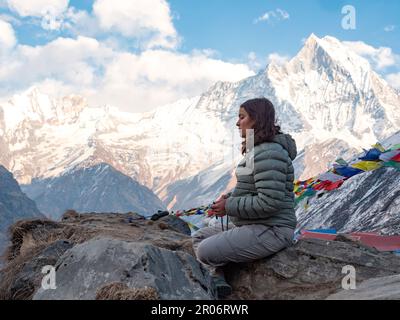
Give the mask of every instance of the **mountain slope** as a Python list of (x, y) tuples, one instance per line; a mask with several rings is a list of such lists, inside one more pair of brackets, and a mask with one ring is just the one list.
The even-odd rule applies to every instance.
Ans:
[(34, 218), (45, 218), (38, 209), (34, 201), (28, 198), (21, 190), (17, 182), (13, 177), (11, 173), (7, 171), (4, 167), (0, 165), (0, 254), (2, 253), (8, 240), (8, 227), (19, 220)]
[(400, 173), (397, 169), (383, 167), (371, 172), (367, 172), (353, 177), (344, 183), (341, 188), (328, 193), (318, 199), (314, 199), (307, 211), (301, 203), (296, 211), (298, 218), (298, 228), (305, 229), (333, 228), (340, 232), (366, 231), (370, 232), (374, 231), (384, 234), (400, 234), (400, 218), (399, 214), (400, 200), (400, 188), (398, 183), (400, 180)]
[(89, 168), (77, 168), (70, 172), (59, 177), (40, 180), (35, 180), (29, 185), (21, 185), (22, 189), (37, 203), (39, 209), (47, 216), (57, 220), (68, 209), (72, 209), (84, 212), (119, 212), (123, 213), (133, 211), (146, 216), (152, 215), (160, 209), (164, 210), (165, 207), (160, 200), (152, 191), (138, 183), (129, 177), (119, 172), (107, 164), (99, 164)]
[(166, 195), (164, 202), (168, 205), (168, 209), (177, 210), (187, 209), (209, 204), (212, 201), (218, 198), (221, 194), (229, 192), (234, 186), (236, 182), (236, 178), (234, 174), (234, 168), (233, 168), (225, 163), (220, 163), (209, 168), (192, 177), (174, 182), (169, 185), (166, 190), (167, 197)]
[[(298, 229), (304, 229), (333, 228), (340, 232), (367, 231), (374, 231), (386, 234), (400, 234), (400, 217), (399, 213), (400, 203), (400, 171), (390, 167), (382, 167), (376, 170), (361, 173), (350, 178), (339, 188), (330, 192), (326, 192), (320, 197), (314, 197), (310, 199), (308, 209), (304, 206), (306, 199), (300, 202), (296, 210), (296, 214), (298, 218)], [(400, 143), (400, 131), (381, 143), (386, 148)], [(357, 159), (364, 154), (359, 154), (349, 161)]]

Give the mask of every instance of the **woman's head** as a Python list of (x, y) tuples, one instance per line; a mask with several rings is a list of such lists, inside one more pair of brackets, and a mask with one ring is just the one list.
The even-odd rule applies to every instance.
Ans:
[[(246, 139), (246, 129), (254, 129), (254, 146), (266, 142), (271, 142), (276, 134), (281, 133), (280, 128), (276, 123), (275, 110), (273, 105), (267, 98), (255, 98), (257, 99), (252, 99), (245, 102), (240, 106), (239, 113), (239, 119), (236, 124), (240, 130), (241, 137)], [(246, 143), (244, 140), (242, 146), (242, 153), (246, 153)]]

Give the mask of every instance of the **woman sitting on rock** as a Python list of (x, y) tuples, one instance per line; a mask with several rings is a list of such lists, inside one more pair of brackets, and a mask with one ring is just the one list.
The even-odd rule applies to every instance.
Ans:
[[(232, 193), (221, 196), (216, 200), (211, 208), (217, 217), (228, 216), (232, 222), (228, 231), (222, 231), (221, 226), (207, 227), (198, 230), (193, 236), (193, 244), (198, 260), (204, 264), (212, 267), (213, 281), (219, 298), (231, 294), (231, 288), (226, 282), (221, 267), (230, 262), (248, 262), (269, 256), (292, 244), (297, 221), (294, 208), (294, 169), (292, 163), (297, 154), (296, 143), (289, 134), (283, 134), (275, 123), (275, 110), (273, 105), (268, 99), (259, 98), (247, 101), (240, 106), (237, 124), (243, 139), (242, 146), (242, 152), (245, 156), (239, 164), (236, 170), (237, 183)], [(254, 147), (246, 150), (246, 140), (253, 134)], [(253, 160), (249, 155), (254, 154)]]

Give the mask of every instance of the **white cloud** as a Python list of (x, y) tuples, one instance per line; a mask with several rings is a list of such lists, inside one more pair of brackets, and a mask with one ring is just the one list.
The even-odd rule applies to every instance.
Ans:
[(282, 65), (286, 63), (290, 60), (290, 57), (285, 55), (281, 55), (277, 53), (271, 53), (273, 54), (269, 54), (267, 59), (268, 61), (268, 63), (274, 63), (272, 64)]
[(69, 0), (28, 0), (30, 1), (22, 0), (7, 0), (8, 5), (11, 10), (17, 13), (22, 17), (28, 17), (41, 18), (40, 25), (44, 30), (58, 30), (62, 28), (64, 24), (65, 14), (68, 9)]
[(399, 90), (400, 90), (400, 73), (393, 73), (386, 76), (386, 81), (393, 87)]
[(264, 67), (262, 63), (258, 57), (257, 56), (255, 52), (250, 52), (248, 55), (248, 60), (247, 64), (249, 65), (250, 69), (257, 73), (262, 67)]
[(228, 63), (214, 58), (211, 50), (195, 51), (190, 54), (186, 54), (162, 50), (147, 50), (139, 54), (113, 50), (107, 45), (92, 38), (84, 37), (78, 37), (77, 39), (59, 38), (43, 46), (34, 46), (18, 45), (5, 61), (0, 61), (0, 86), (3, 96), (11, 92), (5, 92), (29, 87), (35, 85), (44, 86), (47, 92), (51, 89), (51, 93), (55, 92), (57, 87), (59, 94), (75, 93), (84, 95), (92, 105), (101, 105), (108, 104), (117, 106), (124, 110), (133, 112), (148, 111), (157, 106), (173, 102), (182, 98), (195, 96), (201, 94), (217, 81), (236, 81), (254, 74), (247, 65)]
[(15, 45), (17, 41), (15, 35), (14, 30), (10, 23), (6, 21), (2, 20), (0, 20), (0, 53), (5, 50), (7, 50), (11, 48)]
[(269, 54), (266, 58), (260, 59), (254, 52), (250, 52), (248, 55), (248, 61), (247, 63), (250, 69), (256, 73), (260, 71), (261, 69), (265, 68), (267, 64), (273, 64), (281, 66), (288, 62), (290, 60), (290, 56), (286, 55), (282, 55), (276, 52)]
[[(3, 97), (35, 85), (39, 86), (43, 91), (56, 96), (73, 93), (84, 95), (93, 106), (107, 104), (117, 106), (124, 110), (134, 112), (148, 111), (160, 105), (174, 102), (182, 98), (192, 97), (201, 94), (217, 81), (237, 81), (255, 74), (246, 64), (224, 62), (218, 58), (218, 53), (210, 49), (202, 50), (194, 50), (190, 53), (181, 53), (174, 51), (179, 41), (179, 36), (174, 27), (169, 6), (165, 0), (128, 1), (116, 0), (112, 1), (96, 0), (93, 9), (93, 13), (78, 10), (68, 6), (68, 1), (61, 2), (58, 10), (43, 11), (46, 1), (25, 2), (14, 0), (8, 0), (9, 4), (21, 16), (31, 16), (34, 23), (41, 22), (42, 29), (51, 30), (68, 29), (77, 38), (66, 38), (60, 37), (44, 45), (31, 46), (17, 44), (15, 37), (7, 37), (10, 49), (0, 60), (0, 93)], [(139, 42), (141, 51), (133, 53), (124, 48), (126, 40)], [(6, 39), (7, 32), (0, 32), (0, 39)], [(102, 41), (93, 38), (101, 34)]]
[(386, 32), (390, 32), (395, 30), (396, 26), (394, 25), (389, 25), (385, 27), (384, 30)]
[(179, 38), (173, 24), (169, 4), (164, 0), (132, 0), (128, 1), (124, 0), (116, 0), (112, 1), (106, 0), (96, 0), (93, 6), (94, 15), (98, 18), (100, 27), (104, 30), (118, 32), (127, 37), (136, 38), (142, 40), (144, 47), (149, 48), (159, 47), (170, 48), (175, 48), (179, 42)]
[(289, 13), (284, 10), (278, 8), (277, 10), (276, 8), (277, 13), (281, 16), (281, 18), (285, 20), (290, 18), (290, 17)]
[(347, 46), (359, 55), (360, 55), (369, 60), (372, 65), (378, 70), (382, 70), (388, 67), (394, 66), (400, 62), (400, 56), (394, 53), (391, 48), (387, 47), (383, 47), (375, 48), (361, 41), (357, 41), (355, 42), (342, 42)]
[(275, 20), (279, 21), (282, 20), (286, 20), (290, 18), (290, 17), (289, 13), (284, 10), (278, 8), (273, 11), (269, 11), (265, 13), (261, 16), (255, 19), (254, 22), (255, 24), (263, 21), (267, 21), (272, 22), (270, 21)]
[(48, 14), (55, 16), (62, 14), (68, 7), (69, 0), (11, 0), (7, 0), (9, 8), (16, 12), (23, 17), (29, 16), (42, 17)]
[(117, 105), (126, 110), (147, 111), (157, 106), (169, 103), (185, 97), (192, 97), (202, 93), (217, 81), (237, 81), (254, 74), (245, 64), (233, 64), (214, 59), (206, 52), (197, 52), (190, 54), (184, 54), (161, 50), (148, 50), (138, 55), (130, 53), (124, 53), (118, 54), (112, 63), (107, 66), (103, 82), (96, 95), (92, 100), (105, 103)]
[(46, 30), (59, 30), (61, 27), (63, 23), (63, 21), (62, 17), (58, 16), (55, 16), (50, 13), (48, 13), (44, 15), (41, 21), (41, 27)]
[(35, 83), (40, 82), (46, 79), (52, 79), (63, 83), (74, 88), (80, 92), (82, 88), (90, 87), (95, 85), (96, 77), (96, 70), (111, 57), (112, 51), (102, 46), (97, 40), (84, 37), (79, 37), (76, 39), (59, 38), (43, 46), (35, 46), (19, 45), (9, 55), (6, 63), (0, 65), (0, 83), (4, 83), (8, 87), (17, 88), (28, 87)]
[(42, 18), (40, 24), (43, 29), (52, 31), (55, 30), (68, 29), (73, 32), (77, 35), (92, 35), (96, 33), (98, 29), (97, 21), (84, 10), (78, 10), (73, 7), (70, 7), (64, 12), (60, 14), (56, 15), (50, 13), (46, 13)]

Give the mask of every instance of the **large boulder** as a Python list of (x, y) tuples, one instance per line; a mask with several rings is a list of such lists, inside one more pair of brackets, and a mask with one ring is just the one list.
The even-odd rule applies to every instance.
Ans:
[(380, 277), (367, 280), (363, 282), (357, 287), (353, 290), (343, 290), (336, 293), (327, 297), (327, 300), (400, 300), (400, 275), (393, 275), (395, 276)]
[[(356, 284), (370, 278), (400, 274), (400, 258), (394, 254), (379, 252), (373, 248), (366, 247), (361, 244), (339, 236), (336, 241), (330, 241), (314, 239), (301, 240), (295, 245), (280, 252), (269, 258), (246, 264), (233, 264), (226, 267), (226, 275), (233, 288), (233, 294), (228, 298), (233, 299), (324, 299), (328, 296), (342, 289), (342, 281), (348, 274), (344, 266), (351, 266), (355, 267)], [(391, 289), (384, 288), (383, 283), (382, 291)]]
[(199, 265), (193, 256), (183, 252), (169, 250), (145, 243), (118, 240), (107, 238), (94, 239), (78, 245), (64, 253), (55, 266), (57, 270), (56, 277), (57, 288), (53, 290), (44, 290), (40, 288), (33, 298), (38, 299), (95, 299), (101, 288), (108, 284), (115, 283), (124, 283), (128, 289), (135, 290), (153, 288), (157, 293), (156, 299), (213, 299), (211, 291), (207, 289), (209, 280), (203, 273)]
[[(82, 214), (69, 210), (59, 222), (44, 220), (20, 221), (11, 228), (11, 245), (7, 252), (7, 264), (0, 274), (0, 299), (176, 299), (215, 299), (209, 272), (195, 258), (190, 236), (185, 234), (187, 228), (177, 222), (176, 217), (163, 218), (157, 221), (147, 220), (133, 213), (125, 214)], [(303, 240), (270, 257), (246, 264), (230, 264), (224, 267), (228, 282), (233, 286), (233, 293), (228, 299), (324, 299), (342, 290), (342, 279), (348, 275), (341, 272), (345, 266), (354, 266), (357, 288), (362, 289), (364, 281), (378, 277), (400, 275), (400, 258), (393, 253), (383, 253), (339, 235), (335, 241), (311, 239)], [(43, 289), (41, 285), (44, 276), (41, 269), (47, 265), (55, 266), (56, 274), (56, 289)], [(389, 281), (373, 283), (379, 293), (368, 298), (378, 298), (385, 296), (397, 298)]]
[[(214, 299), (215, 295), (211, 287), (211, 279), (209, 273), (195, 259), (190, 237), (184, 233), (186, 229), (181, 222), (176, 221), (177, 217), (170, 217), (153, 222), (133, 213), (125, 214), (81, 214), (74, 211), (67, 211), (60, 222), (45, 220), (20, 221), (11, 228), (11, 245), (7, 253), (8, 263), (0, 274), (0, 299), (96, 299), (111, 298), (176, 299)], [(43, 277), (42, 268), (47, 265), (54, 266), (56, 271), (56, 289), (43, 289), (41, 285)]]

